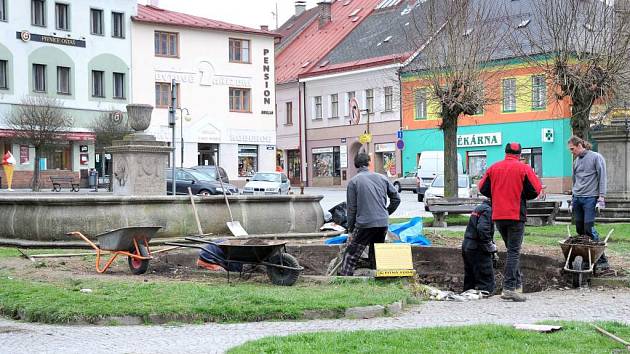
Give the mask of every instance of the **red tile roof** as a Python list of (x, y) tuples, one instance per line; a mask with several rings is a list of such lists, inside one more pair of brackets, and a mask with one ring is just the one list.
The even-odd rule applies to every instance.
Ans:
[(132, 17), (133, 21), (147, 23), (194, 28), (253, 34), (273, 36), (277, 37), (279, 35), (271, 31), (266, 31), (247, 27), (228, 23), (220, 21), (178, 12), (167, 10), (149, 5), (144, 5), (138, 4), (138, 11), (137, 15)]
[(276, 55), (292, 42), (294, 38), (300, 34), (305, 27), (318, 17), (318, 7), (313, 7), (313, 8), (306, 10), (298, 16), (294, 15), (290, 18), (275, 31), (277, 33), (281, 36), (281, 41), (276, 44)]
[[(375, 7), (381, 0), (352, 0), (345, 6), (346, 1), (334, 1), (331, 8), (332, 20), (320, 30), (318, 20), (313, 21), (276, 57), (276, 83), (283, 83), (297, 80), (299, 74), (307, 72), (313, 67), (373, 11)], [(360, 8), (352, 19), (348, 16)]]
[(392, 54), (379, 57), (358, 60), (347, 62), (328, 65), (322, 67), (318, 66), (314, 67), (310, 70), (299, 75), (300, 78), (306, 77), (310, 77), (341, 72), (366, 68), (397, 63), (401, 63), (411, 56), (412, 52), (409, 52), (401, 54)]

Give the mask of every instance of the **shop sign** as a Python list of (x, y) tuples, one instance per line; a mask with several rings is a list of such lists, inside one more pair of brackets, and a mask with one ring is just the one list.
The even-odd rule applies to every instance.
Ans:
[(79, 148), (80, 152), (84, 153), (88, 152), (88, 146), (86, 145), (80, 145)]
[(274, 144), (275, 131), (262, 131), (242, 129), (233, 129), (229, 131), (229, 137), (232, 142), (245, 143), (271, 144)]
[(347, 168), (347, 145), (341, 145), (340, 148), (340, 168)]
[(396, 150), (396, 146), (395, 143), (383, 143), (381, 144), (375, 144), (375, 152), (379, 153), (384, 152), (393, 152)]
[(371, 142), (372, 138), (372, 135), (367, 133), (366, 133), (359, 135), (359, 141), (361, 144), (365, 144)]
[(495, 133), (475, 134), (457, 135), (457, 147), (466, 147), (481, 146), (502, 145), (502, 136), (500, 132)]
[(542, 142), (550, 142), (550, 143), (554, 142), (554, 132), (553, 128), (543, 128), (542, 131), (542, 139), (541, 137)]
[(330, 153), (334, 152), (332, 147), (327, 147), (325, 148), (313, 148), (312, 151), (313, 154)]
[(267, 145), (266, 148), (266, 150), (274, 150), (275, 148), (275, 146), (273, 145)]
[(45, 35), (30, 33), (27, 31), (18, 31), (15, 38), (20, 39), (24, 42), (32, 41), (52, 44), (56, 44), (76, 47), (80, 47), (85, 48), (87, 43), (83, 40), (76, 40), (76, 39), (60, 37)]
[(263, 51), (263, 76), (265, 87), (263, 94), (264, 95), (263, 102), (264, 104), (269, 105), (271, 104), (271, 91), (269, 86), (270, 80), (270, 69), (269, 56), (270, 50), (265, 48)]

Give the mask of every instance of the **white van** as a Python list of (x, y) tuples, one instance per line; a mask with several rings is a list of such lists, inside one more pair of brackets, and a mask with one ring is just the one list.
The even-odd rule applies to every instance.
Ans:
[[(417, 189), (418, 201), (421, 202), (424, 198), (424, 194), (426, 190), (436, 176), (444, 174), (444, 151), (424, 151), (419, 154), (417, 168)], [(457, 156), (458, 175), (463, 174), (462, 156), (458, 153)]]

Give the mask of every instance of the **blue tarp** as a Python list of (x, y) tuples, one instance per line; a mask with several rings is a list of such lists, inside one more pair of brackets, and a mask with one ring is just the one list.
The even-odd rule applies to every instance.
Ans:
[[(389, 225), (389, 231), (397, 235), (401, 240), (396, 242), (408, 243), (416, 245), (427, 246), (431, 246), (431, 241), (423, 236), (422, 231), (423, 226), (421, 217), (415, 217), (404, 223), (395, 224)], [(343, 234), (326, 240), (324, 244), (344, 244), (349, 236), (347, 234)]]

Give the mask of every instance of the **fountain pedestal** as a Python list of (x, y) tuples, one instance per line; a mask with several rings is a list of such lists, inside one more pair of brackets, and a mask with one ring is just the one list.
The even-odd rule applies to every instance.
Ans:
[(606, 127), (601, 130), (591, 132), (591, 136), (597, 143), (598, 151), (604, 158), (606, 162), (607, 176), (607, 207), (608, 205), (608, 199), (618, 199), (630, 201), (630, 132), (625, 120), (613, 120), (610, 126)]

